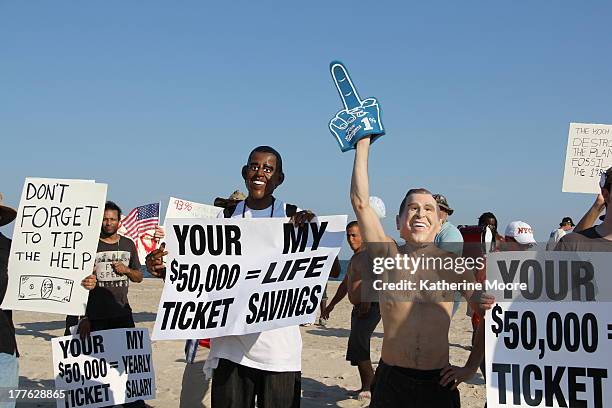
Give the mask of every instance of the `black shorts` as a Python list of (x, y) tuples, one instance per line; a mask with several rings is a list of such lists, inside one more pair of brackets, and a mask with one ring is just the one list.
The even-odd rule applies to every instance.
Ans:
[(387, 365), (381, 360), (377, 368), (372, 388), (372, 396), (370, 408), (460, 408), (460, 395), (457, 389), (451, 390), (452, 383), (444, 387), (439, 384), (441, 369), (435, 370), (419, 370)]
[(257, 397), (257, 408), (299, 408), (301, 395), (301, 372), (274, 372), (262, 370), (241, 365), (226, 359), (219, 359), (218, 367), (214, 369), (212, 382), (211, 401), (212, 408), (253, 408), (255, 404), (255, 397)]
[(365, 317), (361, 318), (358, 317), (359, 308), (358, 304), (354, 306), (351, 315), (351, 328), (347, 348), (346, 360), (351, 362), (354, 366), (363, 361), (370, 361), (370, 341), (374, 331), (381, 319), (380, 311), (378, 303), (371, 303), (370, 309)]

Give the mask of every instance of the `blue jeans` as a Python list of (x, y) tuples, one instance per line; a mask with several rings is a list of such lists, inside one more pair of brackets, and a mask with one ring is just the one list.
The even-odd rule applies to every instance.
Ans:
[[(0, 388), (9, 388), (13, 389), (18, 388), (19, 376), (19, 364), (18, 359), (15, 354), (0, 353)], [(15, 402), (0, 402), (0, 408), (15, 408)], [(3, 395), (5, 400), (9, 397)]]

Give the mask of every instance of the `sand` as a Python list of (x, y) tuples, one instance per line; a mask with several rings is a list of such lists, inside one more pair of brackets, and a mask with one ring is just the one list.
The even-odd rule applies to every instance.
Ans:
[[(350, 327), (350, 314), (351, 306), (345, 298), (334, 310), (326, 328), (315, 326), (302, 327), (303, 346), (302, 361), (302, 407), (366, 407), (368, 402), (360, 402), (351, 391), (359, 388), (360, 384), (357, 369), (344, 360)], [(210, 407), (209, 383), (203, 379), (202, 368), (207, 352), (200, 352), (195, 363), (187, 365), (184, 358), (184, 341), (155, 341), (153, 345), (153, 357), (156, 376), (157, 398), (146, 402), (155, 407)], [(51, 338), (64, 335), (64, 316), (49, 314), (15, 311), (14, 318), (20, 355), (20, 388), (54, 388), (51, 348)], [(143, 283), (130, 285), (129, 297), (137, 327), (147, 327), (152, 332), (163, 282), (155, 279), (145, 279)], [(465, 313), (465, 303), (453, 319), (449, 336), (451, 364), (463, 365), (468, 356), (471, 337), (471, 324)], [(485, 400), (485, 386), (479, 371), (471, 381), (460, 385), (462, 407), (483, 408)], [(379, 361), (383, 330), (381, 322), (374, 333), (371, 353), (372, 361)], [(17, 407), (54, 407), (56, 403), (20, 403)], [(331, 298), (338, 286), (338, 282), (331, 282), (327, 290)]]

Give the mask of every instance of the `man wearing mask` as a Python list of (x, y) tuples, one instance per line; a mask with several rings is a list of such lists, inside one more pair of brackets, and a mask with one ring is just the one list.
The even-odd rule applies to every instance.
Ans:
[[(211, 339), (211, 349), (204, 368), (207, 374), (213, 371), (211, 398), (212, 408), (250, 408), (255, 406), (255, 399), (259, 408), (295, 408), (300, 406), (301, 388), (301, 360), (302, 342), (299, 326), (290, 326), (282, 328), (244, 335), (219, 337)], [(242, 170), (242, 176), (248, 191), (247, 199), (228, 206), (218, 216), (228, 218), (252, 218), (289, 217), (295, 225), (299, 225), (310, 221), (315, 216), (312, 212), (284, 202), (273, 196), (274, 190), (284, 182), (283, 163), (281, 155), (270, 146), (259, 146), (252, 150)], [(153, 275), (161, 277), (166, 276), (162, 257), (168, 253), (158, 249), (147, 257), (147, 268)], [(339, 268), (337, 261), (333, 268)]]

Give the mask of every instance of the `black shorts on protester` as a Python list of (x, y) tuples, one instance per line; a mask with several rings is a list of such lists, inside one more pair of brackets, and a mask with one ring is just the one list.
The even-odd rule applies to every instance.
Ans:
[(359, 362), (366, 361), (370, 361), (370, 343), (372, 335), (381, 318), (379, 304), (375, 302), (370, 305), (368, 313), (363, 317), (358, 317), (359, 311), (359, 305), (354, 305), (351, 315), (351, 328), (347, 348), (346, 360), (351, 362), (351, 365), (356, 366)]
[(255, 396), (257, 396), (257, 408), (299, 408), (301, 392), (301, 372), (275, 372), (262, 370), (240, 365), (226, 359), (219, 359), (218, 367), (214, 369), (212, 382), (211, 401), (212, 408), (255, 408)]
[(90, 319), (91, 327), (91, 331), (108, 330), (112, 329), (127, 328), (135, 328), (135, 324), (131, 313), (126, 315), (112, 318), (102, 319)]
[(444, 387), (439, 384), (441, 369), (435, 370), (419, 370), (387, 365), (381, 360), (377, 368), (372, 388), (372, 396), (370, 408), (460, 408), (460, 395), (458, 389), (450, 390), (451, 384)]

